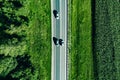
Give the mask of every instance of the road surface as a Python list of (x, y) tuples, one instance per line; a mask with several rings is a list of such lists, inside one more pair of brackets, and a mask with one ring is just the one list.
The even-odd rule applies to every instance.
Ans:
[[(52, 39), (51, 37), (52, 41), (52, 61), (51, 70), (52, 68), (51, 73), (51, 80), (67, 80), (67, 70), (66, 72), (67, 68), (67, 62), (66, 64), (67, 60), (66, 61), (67, 57), (66, 59), (67, 55), (66, 57), (67, 53), (67, 0), (51, 0), (51, 17), (52, 33)], [(56, 46), (53, 41), (53, 37), (55, 37), (59, 39), (63, 39), (64, 41), (64, 42), (63, 46)], [(57, 10), (59, 14), (59, 19), (56, 19), (53, 14), (53, 10)]]

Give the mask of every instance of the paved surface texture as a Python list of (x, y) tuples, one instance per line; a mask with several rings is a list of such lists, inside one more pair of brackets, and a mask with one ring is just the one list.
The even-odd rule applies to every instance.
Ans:
[[(52, 32), (52, 39), (51, 37), (52, 41), (52, 61), (51, 70), (52, 68), (51, 73), (51, 80), (67, 80), (67, 75), (66, 71), (67, 69), (66, 70), (67, 66), (66, 61), (67, 57), (66, 59), (67, 50), (66, 52), (67, 48), (67, 43), (66, 45), (67, 41), (67, 0), (51, 0), (51, 16)], [(64, 43), (63, 46), (56, 46), (53, 41), (53, 37), (55, 37), (59, 39), (63, 39)], [(53, 10), (57, 10), (59, 14), (59, 19), (56, 19), (53, 14)]]

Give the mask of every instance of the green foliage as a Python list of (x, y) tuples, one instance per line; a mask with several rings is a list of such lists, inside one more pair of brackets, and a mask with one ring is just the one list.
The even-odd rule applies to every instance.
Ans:
[[(16, 39), (15, 40), (9, 41), (9, 43), (7, 45), (2, 45), (0, 46), (0, 54), (3, 54), (4, 53), (6, 56), (9, 55), (10, 56), (16, 57), (17, 55), (22, 55), (22, 54), (27, 53), (26, 49), (27, 49), (27, 46), (25, 45), (26, 43), (25, 42), (22, 42), (17, 45), (13, 45), (15, 43), (17, 42), (15, 41)], [(11, 45), (12, 44), (12, 45)]]
[(17, 56), (16, 59), (18, 64), (15, 69), (10, 72), (7, 76), (10, 76), (14, 79), (25, 80), (33, 80), (31, 79), (33, 75), (34, 69), (32, 65), (30, 60), (30, 56), (26, 54), (26, 55)]
[(35, 67), (37, 71), (35, 71), (36, 73), (36, 77), (38, 77), (38, 79), (36, 80), (50, 80), (51, 74), (50, 75), (51, 71), (51, 37), (50, 16), (50, 0), (46, 1), (39, 0), (37, 1), (32, 0), (30, 1), (28, 0), (29, 4), (28, 6), (29, 10), (29, 14), (28, 14), (30, 18), (30, 23), (28, 35), (29, 35), (28, 40), (29, 38), (29, 45), (28, 43), (29, 48), (29, 52), (31, 56), (31, 60)]
[(15, 73), (11, 75), (12, 77), (13, 78), (21, 80), (33, 80), (30, 78), (34, 75), (31, 74), (31, 70), (29, 69), (24, 69), (26, 70), (22, 70), (14, 72)]
[(97, 1), (95, 2), (95, 6), (93, 7), (95, 7), (93, 11), (94, 11), (93, 20), (93, 45), (94, 65), (95, 79), (98, 80), (118, 80), (120, 79), (119, 75), (120, 77), (120, 62), (119, 58), (120, 54), (119, 51), (120, 53), (120, 45), (119, 47), (120, 41), (120, 36), (119, 38), (120, 34), (119, 33), (120, 29), (119, 25), (120, 25), (119, 21), (120, 21), (118, 17), (120, 12), (119, 10), (120, 6), (118, 1), (116, 0), (115, 1), (111, 0), (100, 0), (102, 1)]
[[(50, 18), (50, 0), (46, 1), (38, 0), (4, 0), (0, 1), (0, 32), (0, 54), (4, 54), (4, 56), (11, 56), (11, 58), (15, 58), (17, 62), (17, 66), (13, 70), (9, 71), (8, 75), (4, 78), (2, 80), (44, 80), (50, 80), (51, 74), (51, 46), (50, 42), (51, 43)], [(20, 64), (21, 62), (19, 63), (18, 57), (22, 57), (20, 59), (24, 61), (28, 61), (28, 63), (22, 62), (24, 64)], [(27, 67), (23, 65), (26, 64), (31, 64), (30, 67)], [(26, 54), (30, 56), (32, 57), (26, 58), (25, 56)]]
[(69, 80), (93, 80), (93, 67), (92, 54), (92, 50), (91, 31), (92, 30), (91, 27), (92, 26), (91, 23), (91, 0), (68, 0), (72, 2), (69, 2), (69, 9), (70, 7), (69, 12), (70, 10), (69, 15), (70, 22), (69, 25), (70, 27), (69, 32), (71, 32), (67, 34), (72, 37), (69, 37), (69, 41), (67, 42), (70, 42), (69, 47), (69, 58), (70, 64), (69, 62), (70, 67), (69, 72)]
[[(41, 80), (47, 79), (45, 80), (50, 80), (50, 71), (51, 67), (50, 62), (50, 51), (50, 41), (51, 43), (50, 38), (50, 13), (49, 15), (50, 10), (49, 5), (49, 1), (43, 2), (45, 1), (38, 0), (40, 1), (29, 0), (23, 1), (25, 0), (4, 0), (0, 1), (0, 19), (1, 17), (0, 24), (0, 31), (1, 29), (0, 36), (0, 54), (4, 54), (4, 56), (11, 56), (12, 59), (13, 57), (17, 59), (18, 55), (22, 55), (27, 54), (31, 55), (30, 63), (32, 61), (31, 65), (33, 64), (36, 69), (34, 70), (36, 71), (31, 71), (33, 70), (32, 68), (34, 67), (26, 67), (21, 64), (17, 61), (17, 63), (18, 65), (14, 67), (15, 69), (13, 70), (11, 69), (7, 71), (6, 67), (5, 70), (5, 71), (1, 71), (1, 72), (3, 76), (3, 72), (5, 73), (4, 76), (6, 76), (5, 80), (6, 79), (13, 79), (28, 80), (26, 79), (33, 80), (38, 80), (43, 79)], [(25, 58), (21, 59), (26, 61), (27, 58)], [(3, 65), (1, 62), (1, 67), (6, 65), (7, 64)], [(28, 24), (29, 20), (30, 20), (31, 20), (29, 26)], [(41, 16), (41, 18), (38, 18), (38, 16)], [(49, 35), (46, 33), (49, 32)], [(11, 63), (12, 65), (14, 64), (12, 63)], [(45, 54), (42, 53), (44, 52)], [(28, 16), (29, 18), (28, 20)], [(6, 61), (5, 59), (4, 61)], [(24, 61), (23, 63), (25, 63)], [(44, 7), (41, 7), (42, 6)], [(44, 42), (45, 41), (47, 42)], [(47, 50), (49, 51), (46, 51)]]
[(13, 58), (9, 56), (4, 57), (6, 56), (3, 55), (0, 55), (0, 77), (5, 77), (7, 74), (8, 76), (8, 74), (11, 70), (15, 69), (15, 68), (17, 65), (17, 61)]
[(0, 32), (1, 30), (0, 35), (0, 54), (3, 54), (13, 56), (21, 55), (27, 52), (26, 50), (27, 48), (26, 44), (27, 40), (25, 37), (26, 37), (27, 33), (27, 25), (29, 20), (28, 19), (26, 16), (19, 14), (20, 15), (16, 14), (20, 8), (24, 7), (23, 6), (22, 2), (17, 0), (16, 2), (16, 0), (10, 1), (12, 0), (8, 1), (10, 0), (6, 1), (0, 1), (1, 6), (0, 11)]
[[(27, 43), (27, 36), (28, 24), (29, 20), (28, 17), (23, 14), (18, 14), (19, 10), (19, 9), (23, 7), (23, 4), (21, 0), (11, 0), (3, 1), (5, 0), (1, 1), (0, 2), (1, 6), (0, 11), (0, 43), (0, 54), (4, 54), (3, 57), (0, 57), (0, 79), (5, 80), (13, 80), (19, 79), (24, 80), (31, 79), (32, 71), (33, 73), (33, 68), (30, 60), (27, 60), (30, 58), (26, 56), (26, 53), (28, 53), (27, 48), (28, 50)], [(19, 56), (20, 55), (22, 56)], [(10, 57), (7, 57), (8, 56)]]

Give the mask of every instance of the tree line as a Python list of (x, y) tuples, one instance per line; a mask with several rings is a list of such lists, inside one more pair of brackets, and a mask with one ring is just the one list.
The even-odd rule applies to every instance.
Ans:
[[(26, 1), (24, 0), (4, 0), (0, 1), (0, 47), (9, 46), (8, 49), (9, 51), (9, 47), (12, 46), (19, 46), (23, 41), (24, 43), (25, 37), (26, 39), (26, 34), (25, 30), (22, 30), (21, 27), (23, 25), (27, 25), (24, 27), (27, 27), (29, 23), (29, 21), (28, 17), (24, 15), (16, 14), (16, 12), (20, 9), (24, 7), (23, 1)], [(32, 64), (30, 60), (30, 56), (26, 53), (21, 54), (23, 55), (18, 55), (14, 56), (6, 55), (7, 54), (2, 52), (4, 52), (4, 49), (0, 48), (0, 80), (18, 80), (22, 79), (26, 80), (30, 80), (30, 79), (32, 76), (34, 72), (34, 66), (33, 68)], [(16, 31), (22, 31), (19, 33), (23, 33), (21, 34), (20, 34)], [(16, 54), (15, 52), (14, 54)]]

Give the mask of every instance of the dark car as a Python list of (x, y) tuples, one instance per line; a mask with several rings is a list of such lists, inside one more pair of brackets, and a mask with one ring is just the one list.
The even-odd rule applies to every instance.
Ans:
[(57, 19), (59, 19), (59, 15), (57, 10), (53, 10), (54, 17)]
[(59, 39), (59, 44), (62, 46), (64, 42), (62, 39)]
[(59, 39), (58, 39), (55, 37), (53, 37), (53, 40), (54, 44), (58, 46), (59, 44)]

